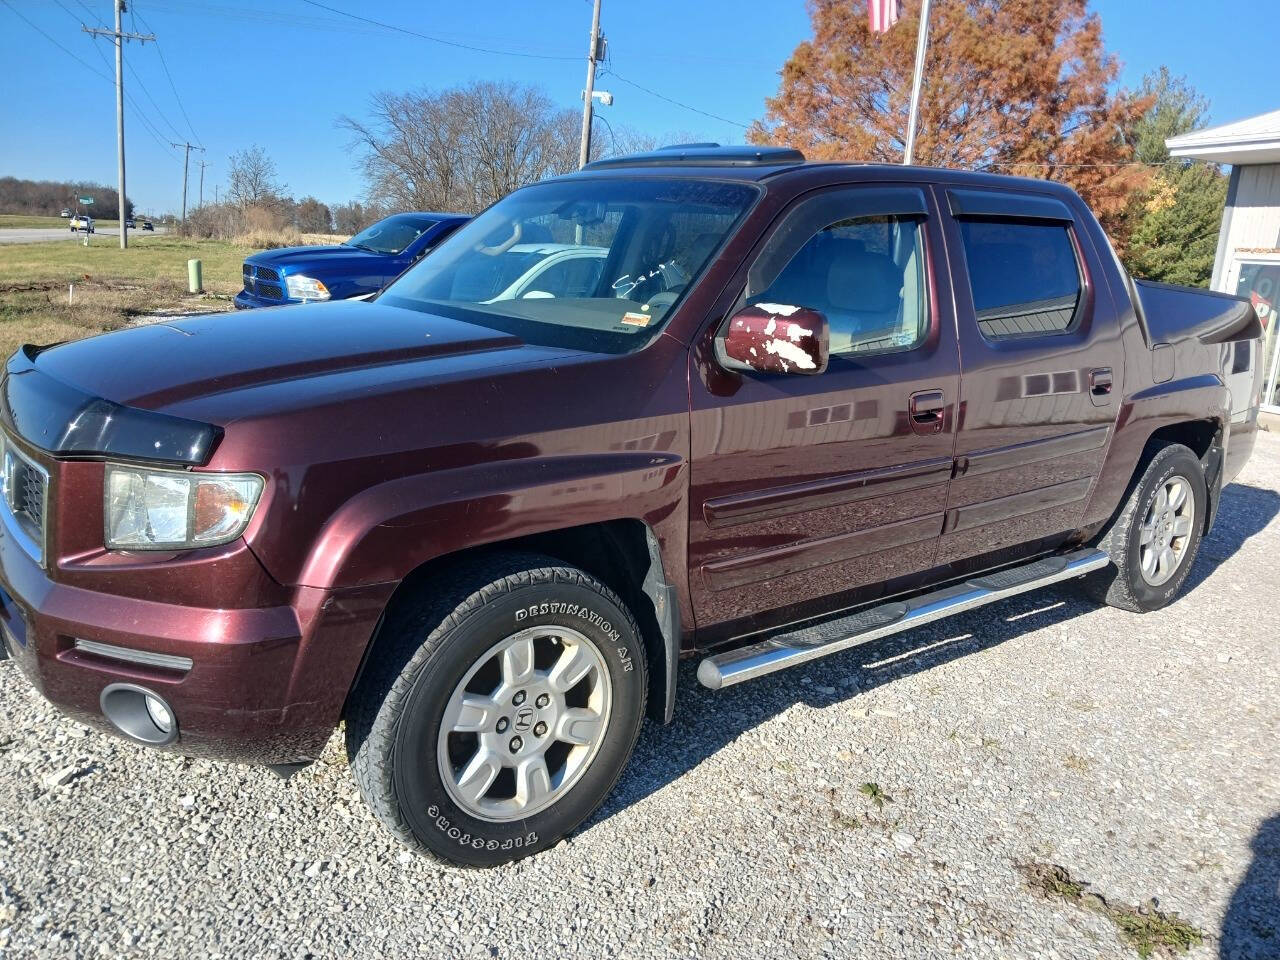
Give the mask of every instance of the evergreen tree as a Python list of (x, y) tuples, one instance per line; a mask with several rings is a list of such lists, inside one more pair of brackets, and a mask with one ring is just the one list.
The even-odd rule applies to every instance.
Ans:
[(1132, 199), (1128, 217), (1134, 226), (1123, 254), (1127, 267), (1135, 276), (1173, 283), (1207, 287), (1211, 278), (1221, 218), (1226, 194), (1226, 179), (1217, 165), (1171, 158), (1165, 140), (1205, 126), (1208, 104), (1183, 77), (1173, 77), (1165, 67), (1144, 77), (1141, 93), (1152, 104), (1129, 131), (1127, 136), (1137, 160), (1156, 167), (1148, 187)]

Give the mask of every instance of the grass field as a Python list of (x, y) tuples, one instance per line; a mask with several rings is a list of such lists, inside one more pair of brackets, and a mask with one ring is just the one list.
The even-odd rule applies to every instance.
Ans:
[[(41, 243), (0, 245), (0, 357), (6, 357), (22, 343), (48, 343), (77, 338), (125, 326), (135, 316), (158, 311), (183, 309), (217, 311), (231, 308), (231, 298), (241, 285), (241, 263), (248, 250), (225, 242), (134, 235), (130, 248), (121, 252), (117, 238), (92, 236), (87, 247), (78, 239)], [(187, 293), (187, 259), (202, 260), (205, 296), (192, 298)], [(74, 301), (69, 303), (69, 286), (74, 284)]]
[[(0, 216), (0, 229), (28, 229), (51, 228), (69, 229), (69, 222), (68, 218), (6, 214)], [(92, 211), (88, 211), (88, 216), (94, 216), (95, 227), (117, 227), (119, 222), (117, 218), (106, 219), (95, 217)]]

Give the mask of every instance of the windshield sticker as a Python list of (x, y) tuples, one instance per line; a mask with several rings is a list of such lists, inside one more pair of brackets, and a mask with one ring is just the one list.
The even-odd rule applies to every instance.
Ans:
[(635, 312), (625, 312), (620, 321), (623, 324), (641, 327), (647, 326), (653, 318), (649, 315)]

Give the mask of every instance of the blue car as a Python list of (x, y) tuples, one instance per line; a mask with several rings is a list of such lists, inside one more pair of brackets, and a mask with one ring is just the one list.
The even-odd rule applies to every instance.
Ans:
[(294, 303), (347, 299), (375, 293), (470, 218), (464, 215), (443, 213), (403, 213), (388, 217), (370, 226), (340, 245), (281, 248), (253, 254), (245, 260), (242, 268), (243, 288), (234, 299), (235, 308), (244, 309)]

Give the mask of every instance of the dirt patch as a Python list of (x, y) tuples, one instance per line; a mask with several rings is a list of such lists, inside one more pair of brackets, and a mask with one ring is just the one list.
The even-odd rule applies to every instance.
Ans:
[(1159, 910), (1154, 898), (1139, 906), (1121, 906), (1110, 904), (1104, 896), (1089, 889), (1090, 883), (1074, 878), (1064, 866), (1032, 862), (1019, 867), (1029, 886), (1045, 898), (1064, 901), (1105, 916), (1115, 924), (1122, 939), (1133, 947), (1141, 958), (1157, 956), (1172, 957), (1202, 943), (1205, 938), (1203, 931), (1173, 913)]
[(164, 280), (142, 283), (119, 279), (90, 278), (75, 281), (72, 292), (64, 282), (41, 280), (0, 283), (0, 353), (6, 356), (23, 343), (48, 344), (150, 322), (177, 314), (227, 311), (232, 305), (228, 296), (190, 296), (182, 283)]

